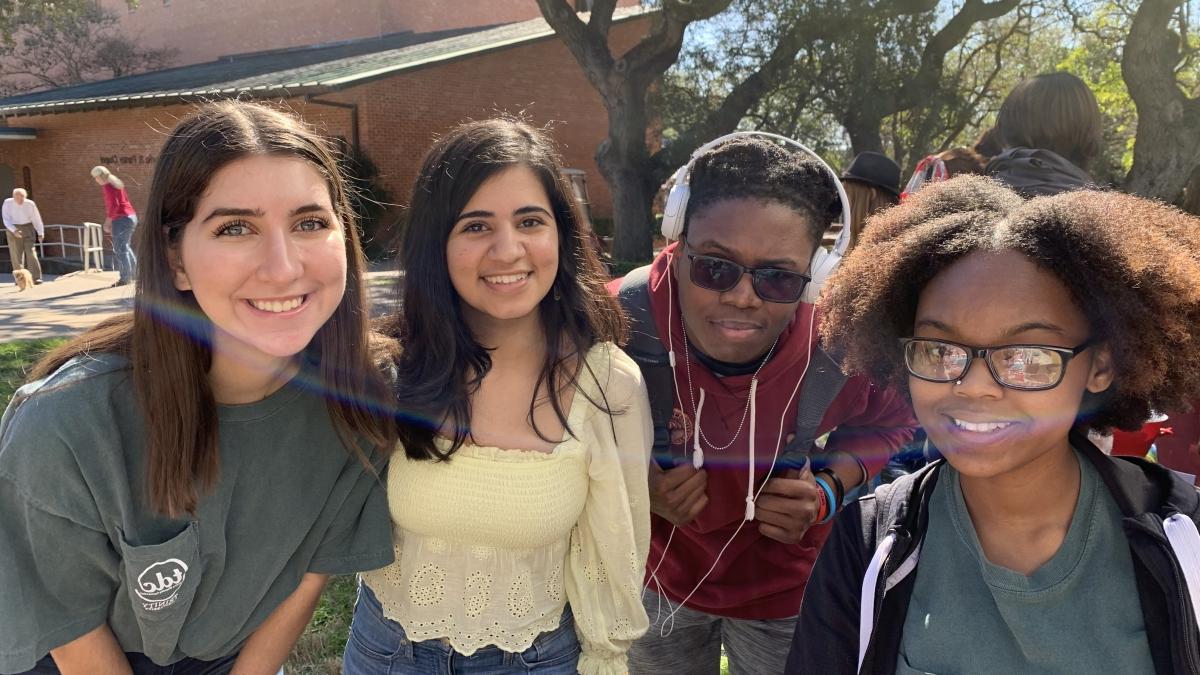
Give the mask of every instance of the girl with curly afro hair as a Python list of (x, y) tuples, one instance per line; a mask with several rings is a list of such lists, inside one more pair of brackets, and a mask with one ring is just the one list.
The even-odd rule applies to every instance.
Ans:
[(1086, 430), (1135, 429), (1155, 410), (1176, 409), (1200, 393), (1200, 221), (1164, 205), (1112, 192), (1075, 192), (1028, 201), (986, 178), (965, 176), (931, 187), (872, 221), (862, 244), (844, 261), (823, 301), (822, 338), (843, 355), (844, 368), (906, 391), (930, 441), (946, 458), (880, 489), (841, 514), (810, 578), (788, 665), (788, 673), (1038, 672), (1200, 673), (1200, 634), (1195, 613), (1200, 605), (1200, 502), (1196, 488), (1168, 469), (1139, 459), (1107, 457), (1088, 441)]

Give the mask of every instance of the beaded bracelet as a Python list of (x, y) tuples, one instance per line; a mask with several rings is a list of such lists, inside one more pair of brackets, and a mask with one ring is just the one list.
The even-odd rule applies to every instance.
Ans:
[(840, 511), (845, 497), (845, 490), (844, 485), (840, 479), (832, 469), (826, 468), (822, 468), (815, 473), (828, 478), (827, 482), (833, 489), (834, 500), (831, 504), (834, 512)]
[(820, 500), (825, 507), (818, 515), (817, 524), (823, 524), (829, 522), (836, 515), (837, 511), (836, 506), (837, 502), (832, 488), (824, 478), (824, 474), (814, 476), (814, 479), (820, 491)]

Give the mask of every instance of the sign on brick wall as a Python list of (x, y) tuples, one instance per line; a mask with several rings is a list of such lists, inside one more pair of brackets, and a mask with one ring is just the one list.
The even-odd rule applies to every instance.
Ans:
[(100, 156), (98, 163), (102, 165), (137, 165), (154, 164), (158, 156), (152, 155), (132, 154), (134, 155), (122, 155)]

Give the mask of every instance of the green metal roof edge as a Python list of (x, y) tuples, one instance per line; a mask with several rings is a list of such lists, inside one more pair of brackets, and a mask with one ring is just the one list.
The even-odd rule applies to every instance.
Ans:
[[(443, 54), (327, 80), (238, 87), (218, 87), (173, 91), (160, 91), (23, 104), (12, 106), (0, 106), (0, 118), (82, 111), (125, 106), (132, 107), (140, 103), (148, 105), (163, 105), (195, 99), (218, 98), (247, 94), (253, 96), (271, 95), (281, 92), (286, 97), (330, 92), (350, 87), (397, 73), (541, 40), (554, 36), (556, 32), (546, 24), (546, 28), (530, 34)], [(659, 8), (640, 6), (622, 16), (613, 16), (613, 25), (644, 17), (657, 12)]]
[(466, 57), (485, 52), (497, 50), (527, 42), (532, 42), (554, 35), (552, 28), (529, 35), (511, 38), (486, 45), (470, 48), (395, 65), (377, 68), (352, 75), (317, 82), (319, 85), (334, 88), (341, 88), (359, 83), (363, 80), (373, 79), (399, 72), (413, 69), (432, 64)]
[[(181, 90), (177, 91), (156, 91), (137, 94), (125, 94), (110, 96), (24, 104), (16, 106), (0, 107), (0, 118), (82, 111), (126, 106), (133, 107), (140, 103), (147, 105), (165, 105), (197, 99), (216, 98), (227, 98), (230, 94), (258, 96), (266, 93), (283, 92), (283, 96), (290, 97), (314, 92), (312, 87), (307, 87), (297, 83), (259, 85), (244, 87), (236, 87)], [(322, 92), (329, 88), (320, 88)]]

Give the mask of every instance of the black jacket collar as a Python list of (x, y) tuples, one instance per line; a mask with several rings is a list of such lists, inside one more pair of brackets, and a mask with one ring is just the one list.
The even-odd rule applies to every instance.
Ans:
[(1200, 496), (1195, 487), (1186, 484), (1165, 467), (1143, 459), (1130, 457), (1111, 457), (1104, 454), (1081, 432), (1071, 431), (1070, 443), (1096, 468), (1123, 515), (1132, 518), (1149, 513), (1164, 518), (1174, 513), (1179, 513), (1193, 517), (1200, 515)]

